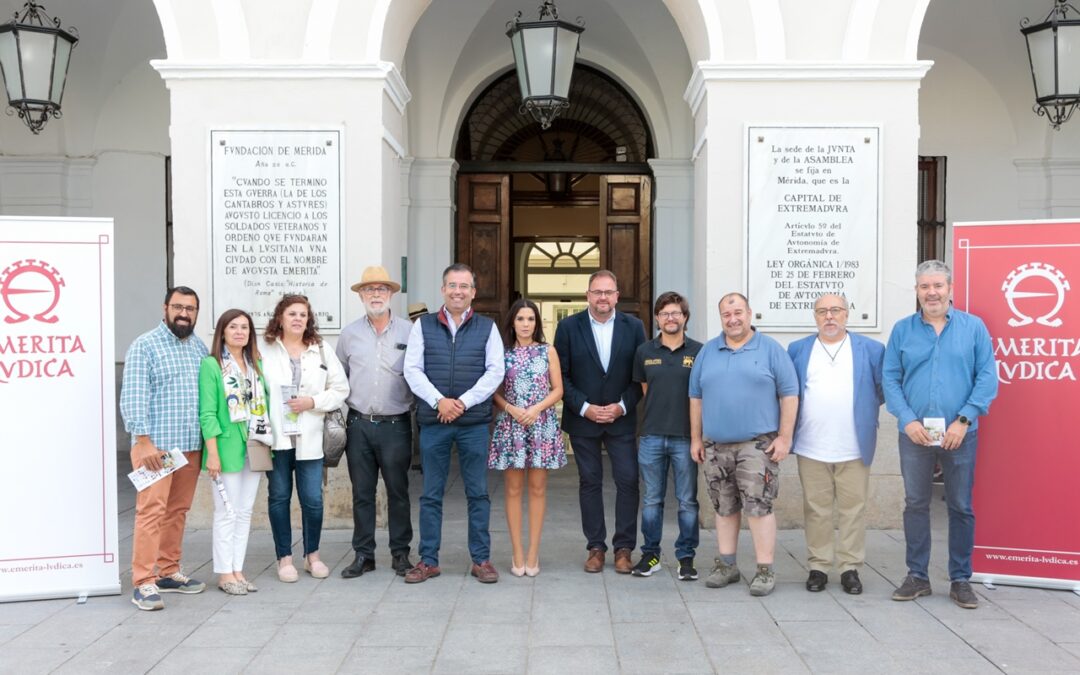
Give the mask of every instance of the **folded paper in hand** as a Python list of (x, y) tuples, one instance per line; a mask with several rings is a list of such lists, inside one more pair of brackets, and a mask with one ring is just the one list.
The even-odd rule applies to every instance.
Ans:
[(162, 453), (161, 458), (163, 469), (156, 471), (151, 471), (141, 467), (128, 474), (128, 477), (139, 492), (188, 464), (186, 457), (177, 447), (167, 452)]

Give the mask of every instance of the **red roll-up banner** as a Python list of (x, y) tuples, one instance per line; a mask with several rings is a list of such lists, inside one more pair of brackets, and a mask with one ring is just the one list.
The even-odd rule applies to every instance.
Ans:
[(1034, 221), (954, 223), (954, 306), (983, 318), (992, 337), (1000, 389), (988, 415), (979, 421), (979, 442), (974, 495), (976, 523), (972, 581), (1080, 590), (1080, 417), (1080, 275), (1080, 221)]

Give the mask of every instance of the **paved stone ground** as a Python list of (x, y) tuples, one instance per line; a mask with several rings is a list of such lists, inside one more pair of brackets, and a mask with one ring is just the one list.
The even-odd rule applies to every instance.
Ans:
[[(806, 593), (802, 531), (780, 532), (776, 591), (764, 599), (749, 597), (745, 584), (715, 591), (698, 582), (677, 582), (670, 549), (675, 535), (674, 506), (669, 489), (663, 572), (647, 579), (616, 575), (610, 566), (599, 576), (581, 572), (584, 552), (576, 499), (576, 471), (571, 466), (552, 475), (540, 575), (534, 579), (512, 577), (508, 571), (509, 553), (499, 476), (491, 475), (493, 556), (503, 576), (496, 585), (481, 585), (468, 576), (464, 496), (456, 477), (448, 488), (441, 577), (410, 587), (390, 572), (384, 532), (379, 533), (378, 570), (355, 580), (342, 580), (337, 573), (351, 560), (350, 531), (325, 531), (321, 553), (334, 574), (322, 582), (305, 576), (292, 585), (277, 583), (269, 531), (253, 531), (246, 569), (262, 591), (235, 599), (212, 588), (196, 596), (165, 595), (166, 611), (141, 613), (130, 604), (130, 572), (125, 569), (123, 596), (90, 598), (84, 606), (68, 600), (0, 604), (0, 673), (128, 673), (307, 672), (564, 673), (741, 673), (1080, 672), (1080, 598), (1068, 592), (1017, 588), (977, 589), (982, 605), (975, 611), (958, 609), (948, 600), (942, 504), (935, 503), (933, 596), (908, 603), (893, 603), (888, 596), (904, 573), (902, 533), (894, 531), (870, 531), (864, 596), (845, 596), (835, 578), (824, 593)], [(213, 585), (209, 530), (188, 532), (184, 554), (187, 571)], [(134, 497), (129, 487), (120, 497), (123, 568), (128, 566)], [(708, 573), (715, 544), (712, 532), (704, 531), (698, 570)], [(746, 576), (754, 571), (749, 534), (744, 532), (738, 564)], [(413, 494), (419, 493), (419, 474), (414, 473)]]

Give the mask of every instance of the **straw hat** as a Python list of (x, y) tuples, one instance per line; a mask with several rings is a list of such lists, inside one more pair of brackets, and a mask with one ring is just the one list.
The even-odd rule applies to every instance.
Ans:
[(428, 313), (428, 308), (424, 302), (409, 304), (407, 310), (409, 319), (414, 320), (420, 316)]
[(357, 292), (365, 286), (379, 284), (387, 286), (395, 293), (399, 291), (401, 287), (398, 283), (391, 280), (387, 271), (383, 266), (368, 266), (363, 272), (361, 280), (351, 286), (351, 290)]

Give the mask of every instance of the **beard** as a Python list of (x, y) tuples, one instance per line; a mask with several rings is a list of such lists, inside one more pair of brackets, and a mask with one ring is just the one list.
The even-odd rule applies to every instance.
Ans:
[(182, 340), (190, 336), (193, 332), (194, 328), (193, 323), (182, 318), (178, 318), (173, 321), (166, 321), (167, 326), (176, 337)]

